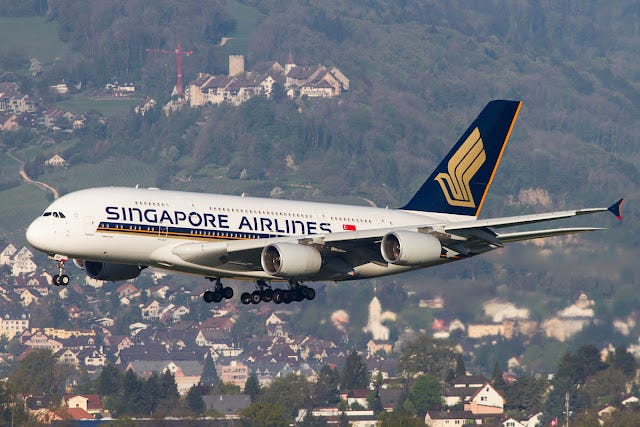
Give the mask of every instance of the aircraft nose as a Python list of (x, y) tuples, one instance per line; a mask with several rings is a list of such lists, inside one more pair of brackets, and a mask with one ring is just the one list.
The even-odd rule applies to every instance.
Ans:
[(25, 237), (29, 244), (36, 249), (46, 252), (46, 228), (44, 223), (43, 225), (41, 218), (38, 218), (32, 222), (27, 229)]

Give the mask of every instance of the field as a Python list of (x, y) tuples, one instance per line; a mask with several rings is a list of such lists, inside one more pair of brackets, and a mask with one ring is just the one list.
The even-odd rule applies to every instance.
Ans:
[(20, 244), (25, 244), (24, 233), (27, 227), (32, 220), (42, 213), (44, 209), (51, 201), (51, 194), (31, 185), (23, 184), (0, 192), (0, 199), (4, 201), (0, 205), (0, 230), (5, 232), (10, 241)]
[(82, 94), (79, 94), (70, 96), (70, 98), (55, 104), (56, 108), (68, 111), (74, 114), (81, 114), (90, 111), (96, 111), (108, 117), (118, 116), (128, 113), (130, 109), (136, 105), (139, 99), (137, 97), (117, 98), (102, 98), (98, 99)]
[(1, 17), (0, 22), (0, 54), (5, 54), (11, 52), (15, 52), (25, 56), (27, 59), (36, 57), (42, 64), (48, 64), (53, 63), (56, 57), (61, 57), (64, 49), (64, 43), (59, 39), (55, 22), (49, 22), (43, 17), (11, 18)]
[(228, 35), (230, 39), (223, 48), (229, 54), (247, 54), (248, 50), (249, 37), (251, 33), (257, 26), (259, 22), (263, 17), (257, 9), (242, 4), (233, 0), (227, 3), (228, 10), (237, 23), (235, 31)]

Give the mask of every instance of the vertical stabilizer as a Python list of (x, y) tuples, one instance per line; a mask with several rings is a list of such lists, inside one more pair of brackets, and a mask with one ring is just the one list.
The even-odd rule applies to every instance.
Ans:
[(403, 209), (408, 210), (434, 212), (472, 216), (477, 217), (482, 206), (521, 106), (521, 101), (494, 100), (489, 102), (428, 179)]

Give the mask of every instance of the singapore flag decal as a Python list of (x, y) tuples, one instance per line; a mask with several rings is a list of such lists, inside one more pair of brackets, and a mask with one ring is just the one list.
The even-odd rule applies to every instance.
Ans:
[(356, 231), (356, 225), (352, 224), (343, 224), (342, 227), (343, 231)]

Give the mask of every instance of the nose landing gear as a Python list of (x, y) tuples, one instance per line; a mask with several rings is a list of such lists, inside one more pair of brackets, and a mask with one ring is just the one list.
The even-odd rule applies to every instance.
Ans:
[(54, 275), (52, 278), (52, 284), (56, 286), (67, 286), (70, 282), (69, 276), (65, 274), (65, 264), (68, 259), (55, 254), (54, 259), (57, 262), (57, 266), (59, 273)]

